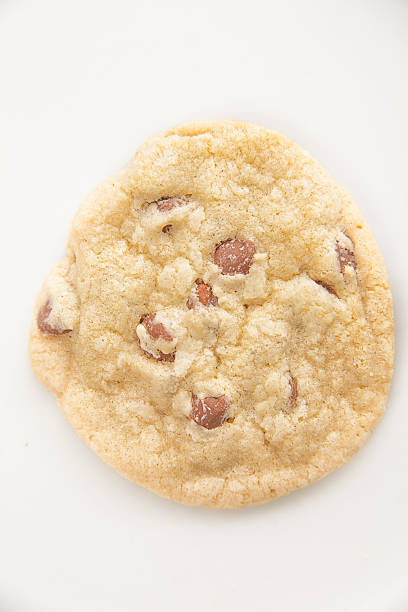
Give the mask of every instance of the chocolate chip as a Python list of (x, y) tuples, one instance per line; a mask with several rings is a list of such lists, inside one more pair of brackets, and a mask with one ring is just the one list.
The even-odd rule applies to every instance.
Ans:
[(144, 315), (140, 321), (146, 329), (150, 336), (154, 339), (158, 339), (160, 338), (166, 341), (170, 342), (173, 340), (173, 336), (168, 332), (162, 323), (155, 323), (154, 321), (156, 314), (152, 314)]
[(227, 417), (228, 402), (226, 396), (210, 397), (206, 397), (202, 400), (195, 395), (192, 395), (192, 405), (191, 418), (199, 425), (207, 429), (213, 429), (223, 424)]
[(289, 399), (289, 403), (290, 409), (294, 409), (296, 402), (298, 394), (297, 382), (295, 378), (290, 374), (289, 380), (290, 392)]
[(243, 241), (238, 239), (230, 239), (219, 244), (216, 248), (214, 256), (214, 263), (220, 268), (223, 275), (248, 274), (248, 273), (253, 261), (253, 257), (256, 251), (255, 245), (252, 240), (247, 240)]
[(54, 325), (49, 322), (49, 317), (52, 311), (52, 307), (49, 298), (41, 307), (38, 312), (37, 319), (37, 324), (40, 331), (46, 334), (53, 335), (60, 335), (68, 333), (72, 331), (72, 329), (65, 329)]
[(195, 308), (199, 303), (206, 307), (212, 306), (216, 306), (218, 303), (217, 297), (213, 294), (211, 286), (199, 279), (198, 279), (188, 299), (187, 305), (189, 309)]
[[(140, 322), (145, 328), (150, 336), (154, 339), (162, 339), (166, 341), (171, 342), (174, 338), (168, 331), (162, 323), (153, 322), (157, 314), (153, 313), (153, 314), (142, 315)], [(144, 351), (149, 357), (153, 357), (160, 361), (173, 362), (175, 359), (175, 352), (171, 353), (164, 353), (157, 348), (158, 355), (160, 356), (156, 357), (149, 352), (148, 351)]]
[[(166, 354), (159, 350), (158, 349), (159, 357), (156, 359), (160, 361), (170, 362), (174, 362), (175, 360), (175, 352)], [(148, 353), (152, 358), (153, 356)]]
[(319, 281), (315, 280), (314, 282), (319, 285), (321, 286), (331, 294), (336, 296), (337, 298), (338, 296), (336, 292), (333, 288), (322, 281)]
[(172, 210), (177, 207), (181, 206), (187, 203), (187, 199), (186, 196), (181, 196), (179, 197), (165, 197), (160, 199), (156, 201), (157, 209), (161, 212), (168, 212)]
[(349, 249), (340, 245), (340, 243), (336, 240), (336, 249), (338, 261), (339, 262), (340, 272), (344, 275), (345, 270), (347, 266), (351, 266), (356, 270), (356, 264), (354, 252)]
[(168, 233), (172, 227), (172, 225), (171, 224), (167, 224), (169, 225), (165, 225), (162, 229), (163, 234), (164, 233)]

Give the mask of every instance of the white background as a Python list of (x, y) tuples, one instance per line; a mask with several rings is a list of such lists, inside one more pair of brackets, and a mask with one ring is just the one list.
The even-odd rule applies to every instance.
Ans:
[[(1, 280), (0, 561), (0, 612), (108, 612), (153, 611), (406, 612), (408, 608), (408, 421), (406, 376), (407, 358), (407, 284), (408, 1), (254, 0), (184, 2), (1, 0), (0, 7), (0, 131)], [(34, 378), (27, 359), (27, 339), (33, 299), (47, 271), (63, 253), (70, 220), (85, 194), (103, 179), (121, 167), (146, 138), (184, 120), (230, 118), (254, 121), (285, 133), (308, 150), (353, 194), (372, 228), (387, 262), (395, 303), (397, 330), (396, 371), (387, 414), (365, 448), (347, 466), (313, 486), (258, 508), (221, 512), (185, 507), (159, 498), (115, 474), (78, 439), (59, 411), (53, 398)]]

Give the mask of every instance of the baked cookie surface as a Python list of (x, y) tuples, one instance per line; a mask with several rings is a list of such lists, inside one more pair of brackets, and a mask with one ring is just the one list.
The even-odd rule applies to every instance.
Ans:
[(281, 135), (252, 124), (222, 121), (185, 124), (150, 140), (139, 149), (127, 167), (92, 191), (74, 218), (64, 259), (52, 269), (36, 301), (30, 339), (31, 363), (39, 379), (54, 392), (63, 411), (81, 437), (118, 472), (160, 494), (184, 503), (226, 508), (264, 502), (315, 481), (344, 463), (363, 445), (383, 413), (392, 375), (393, 357), (393, 325), (392, 300), (383, 261), (368, 226), (351, 199), (307, 153)]

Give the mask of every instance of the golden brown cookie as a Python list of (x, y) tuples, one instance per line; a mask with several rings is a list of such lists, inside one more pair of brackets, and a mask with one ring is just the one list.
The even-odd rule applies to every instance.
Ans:
[(256, 125), (227, 121), (184, 124), (143, 144), (127, 167), (92, 192), (74, 218), (64, 259), (50, 273), (35, 304), (29, 353), (38, 378), (53, 391), (64, 413), (82, 438), (120, 473), (162, 495), (184, 503), (229, 508), (267, 501), (317, 480), (347, 461), (365, 442), (383, 413), (392, 374), (393, 352), (392, 300), (383, 260), (366, 222), (349, 197), (310, 156), (283, 136)]

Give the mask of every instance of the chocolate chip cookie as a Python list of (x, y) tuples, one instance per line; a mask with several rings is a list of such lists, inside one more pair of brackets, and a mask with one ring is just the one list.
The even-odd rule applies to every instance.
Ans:
[(81, 437), (107, 462), (128, 478), (160, 494), (184, 503), (229, 508), (267, 501), (315, 481), (346, 462), (366, 441), (384, 411), (393, 368), (393, 324), (392, 301), (383, 260), (367, 224), (351, 199), (305, 151), (281, 135), (252, 124), (225, 121), (188, 123), (150, 140), (139, 149), (127, 167), (93, 191), (74, 217), (65, 257), (52, 269), (36, 301), (30, 339), (31, 362), (38, 377), (56, 396), (63, 411)]

